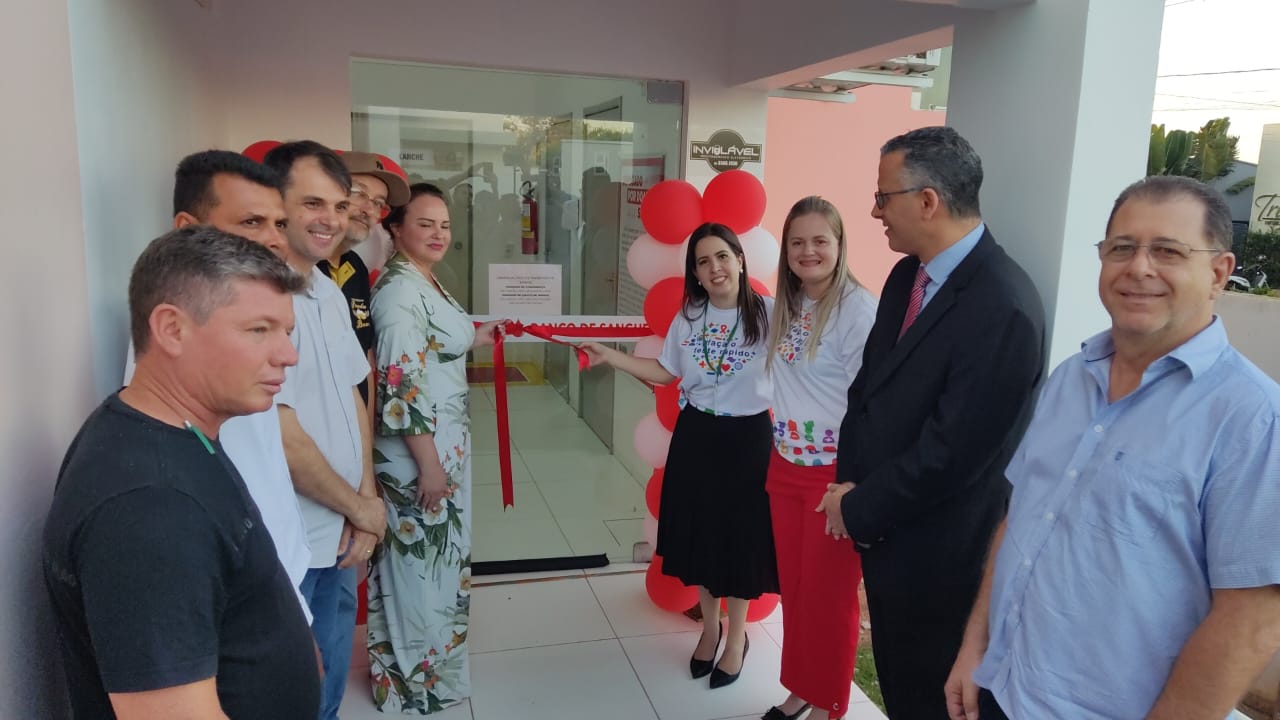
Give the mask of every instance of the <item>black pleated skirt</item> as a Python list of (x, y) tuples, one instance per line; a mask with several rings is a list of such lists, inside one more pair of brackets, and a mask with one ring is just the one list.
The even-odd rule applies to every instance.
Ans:
[(714, 416), (687, 405), (679, 416), (673, 434), (663, 478), (656, 552), (663, 557), (663, 572), (689, 585), (705, 586), (714, 596), (753, 599), (765, 593), (779, 593), (769, 500), (764, 487), (772, 448), (772, 430), (768, 412), (746, 417)]

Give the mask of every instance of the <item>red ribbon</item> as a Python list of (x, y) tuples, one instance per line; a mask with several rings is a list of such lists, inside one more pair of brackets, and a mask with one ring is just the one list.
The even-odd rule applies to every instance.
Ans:
[(653, 333), (647, 330), (638, 333), (634, 327), (618, 328), (537, 323), (526, 325), (518, 321), (506, 321), (503, 325), (504, 333), (495, 333), (493, 355), (495, 397), (500, 473), (503, 507), (514, 506), (514, 491), (512, 469), (504, 343), (505, 335), (520, 337), (526, 334), (548, 342), (568, 346), (574, 349), (580, 371), (589, 368), (589, 359), (586, 353), (574, 343), (558, 338), (598, 338), (602, 337), (631, 338)]

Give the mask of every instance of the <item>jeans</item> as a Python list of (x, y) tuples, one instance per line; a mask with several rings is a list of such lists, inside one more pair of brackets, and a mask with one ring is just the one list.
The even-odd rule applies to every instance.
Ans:
[(314, 617), (312, 629), (322, 657), (324, 672), (319, 720), (337, 720), (347, 681), (357, 607), (356, 592), (356, 571), (355, 567), (341, 570), (336, 567), (312, 568), (306, 572), (300, 589)]

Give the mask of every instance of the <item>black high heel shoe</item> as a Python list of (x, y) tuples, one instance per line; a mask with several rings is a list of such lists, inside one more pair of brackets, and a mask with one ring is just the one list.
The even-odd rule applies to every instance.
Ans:
[(695, 657), (691, 657), (689, 665), (692, 678), (699, 679), (712, 673), (715, 661), (715, 657), (717, 653), (724, 634), (724, 626), (720, 623), (716, 646), (711, 659), (707, 660), (700, 660)]
[(742, 654), (742, 663), (738, 672), (731, 674), (725, 672), (718, 667), (715, 667), (711, 674), (710, 683), (710, 688), (713, 689), (724, 687), (733, 683), (738, 679), (745, 664), (745, 660), (750, 647), (749, 638), (744, 638), (744, 646)]
[(760, 720), (798, 720), (799, 717), (811, 709), (811, 705), (807, 702), (797, 711), (793, 714), (789, 715), (785, 714), (781, 709), (776, 706), (771, 707), (769, 711), (762, 716)]

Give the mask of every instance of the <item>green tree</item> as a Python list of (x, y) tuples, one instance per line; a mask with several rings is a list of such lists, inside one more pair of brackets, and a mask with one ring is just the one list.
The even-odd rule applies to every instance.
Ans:
[(1238, 136), (1229, 135), (1230, 118), (1224, 117), (1208, 121), (1194, 136), (1192, 153), (1186, 164), (1187, 174), (1204, 182), (1208, 182), (1229, 175), (1239, 155), (1238, 146)]
[(1152, 125), (1151, 130), (1147, 175), (1171, 175), (1192, 177), (1203, 182), (1208, 182), (1229, 174), (1238, 158), (1238, 136), (1229, 135), (1230, 119), (1224, 117), (1209, 121), (1199, 131), (1189, 132), (1180, 130), (1166, 131), (1165, 125)]
[(1193, 143), (1189, 133), (1181, 130), (1176, 130), (1166, 133), (1165, 125), (1152, 124), (1148, 163), (1148, 175), (1184, 175), (1186, 165), (1191, 153)]

